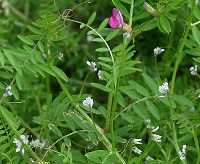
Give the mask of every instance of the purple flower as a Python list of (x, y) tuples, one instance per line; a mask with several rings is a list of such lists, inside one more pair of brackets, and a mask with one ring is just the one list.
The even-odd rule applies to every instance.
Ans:
[(109, 19), (109, 23), (110, 27), (114, 29), (119, 28), (123, 28), (124, 24), (123, 18), (121, 13), (117, 8), (113, 8), (112, 13), (112, 15)]

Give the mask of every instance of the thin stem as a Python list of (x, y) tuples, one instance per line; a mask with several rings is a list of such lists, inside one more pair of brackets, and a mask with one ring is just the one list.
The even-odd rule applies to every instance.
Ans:
[(191, 28), (191, 24), (193, 16), (195, 4), (195, 0), (193, 0), (192, 6), (188, 22), (184, 36), (179, 46), (178, 51), (178, 56), (176, 60), (174, 69), (172, 77), (171, 89), (170, 92), (171, 94), (174, 93), (174, 89), (175, 85), (176, 76), (178, 68), (179, 65), (181, 60), (183, 57), (182, 53), (185, 43), (186, 40), (188, 35)]
[(80, 91), (78, 98), (79, 99), (81, 95), (84, 88), (86, 82), (91, 72), (92, 71), (88, 72), (85, 78)]
[(199, 122), (200, 118), (200, 105), (199, 105), (196, 112), (196, 122), (195, 120), (196, 124), (195, 126), (194, 129), (194, 134), (193, 134), (195, 146), (196, 146), (197, 156), (197, 160), (196, 164), (199, 164), (200, 162), (200, 151), (198, 139), (198, 127), (196, 127), (196, 126)]
[(159, 85), (162, 84), (161, 78), (158, 70), (157, 59), (157, 55), (155, 55), (155, 65), (158, 78), (159, 84)]
[(132, 26), (133, 16), (134, 2), (134, 0), (132, 0), (131, 7), (130, 6), (130, 11), (129, 24), (130, 28)]
[(108, 102), (107, 108), (106, 119), (105, 130), (107, 133), (109, 129), (110, 119), (111, 112), (113, 97), (113, 92), (111, 92), (109, 93)]

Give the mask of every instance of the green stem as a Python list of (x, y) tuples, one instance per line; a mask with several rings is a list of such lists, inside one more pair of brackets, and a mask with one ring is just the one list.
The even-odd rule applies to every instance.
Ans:
[(113, 97), (113, 92), (111, 92), (109, 93), (108, 102), (107, 108), (106, 119), (105, 130), (107, 133), (109, 129), (110, 119), (111, 112)]
[(162, 83), (161, 78), (158, 70), (157, 59), (157, 54), (155, 57), (155, 65), (158, 78), (159, 84), (160, 86)]
[(110, 129), (111, 133), (112, 143), (112, 152), (115, 152), (115, 143), (114, 128), (114, 121), (115, 113), (117, 105), (118, 90), (119, 86), (119, 83), (120, 77), (117, 81), (116, 86), (114, 92), (114, 98), (113, 96), (114, 100), (112, 105), (111, 118)]
[(132, 0), (130, 11), (129, 24), (130, 28), (132, 26), (133, 18), (133, 12), (134, 4), (134, 0)]
[[(56, 79), (60, 85), (62, 89), (65, 93), (71, 103), (77, 110), (82, 116), (85, 120), (87, 120), (90, 124), (94, 124), (93, 123), (91, 119), (84, 111), (79, 105), (79, 104), (76, 103), (73, 98), (68, 91), (61, 80), (57, 75), (56, 78)], [(111, 144), (104, 134), (103, 133), (101, 129), (97, 124), (96, 127), (96, 128), (100, 137), (99, 137), (102, 142), (103, 142), (107, 149), (111, 152), (112, 145)], [(121, 163), (125, 164), (126, 163), (119, 153), (117, 152), (115, 152)]]
[(177, 54), (178, 52), (178, 56), (176, 60), (174, 69), (172, 77), (171, 89), (170, 92), (171, 94), (174, 93), (174, 89), (175, 85), (176, 76), (178, 68), (179, 65), (181, 60), (183, 57), (182, 53), (185, 43), (186, 40), (188, 35), (191, 28), (191, 24), (193, 16), (195, 4), (195, 0), (193, 0), (193, 2), (189, 18), (185, 33), (183, 38), (179, 46), (178, 50)]
[(197, 160), (196, 164), (199, 164), (200, 162), (200, 151), (198, 139), (198, 127), (196, 127), (196, 126), (199, 122), (200, 118), (199, 115), (200, 117), (200, 105), (199, 105), (196, 112), (196, 123), (195, 127), (194, 128), (194, 134), (193, 134), (195, 146), (196, 146), (197, 156)]
[[(179, 155), (180, 149), (178, 144), (176, 131), (175, 126), (175, 122), (174, 124), (173, 120), (171, 120), (172, 130), (172, 134), (173, 144), (178, 155)], [(171, 115), (176, 114), (173, 108), (168, 94), (167, 93), (167, 97), (170, 105), (170, 115), (173, 116)], [(184, 164), (186, 164), (186, 162), (184, 160), (180, 161)]]
[(91, 72), (92, 71), (88, 72), (85, 78), (83, 83), (79, 94), (78, 99), (78, 101), (80, 97), (84, 88), (86, 82)]

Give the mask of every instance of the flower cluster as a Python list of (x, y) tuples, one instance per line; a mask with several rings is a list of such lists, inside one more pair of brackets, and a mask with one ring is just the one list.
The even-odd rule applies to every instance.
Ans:
[(93, 104), (93, 99), (90, 97), (88, 97), (82, 102), (83, 106), (92, 108)]
[(164, 82), (162, 86), (159, 86), (159, 89), (160, 93), (165, 94), (168, 92), (169, 88), (168, 87), (168, 83), (166, 81), (165, 84)]
[(197, 75), (197, 65), (195, 65), (195, 66), (190, 68), (190, 71), (192, 75)]
[(31, 141), (30, 144), (31, 147), (35, 147), (44, 148), (45, 144), (45, 142), (40, 142), (39, 139), (38, 139)]
[(158, 47), (154, 49), (154, 55), (156, 56), (162, 53), (163, 51), (164, 53), (164, 49), (163, 49), (159, 47)]
[(186, 145), (183, 145), (182, 151), (179, 152), (180, 160), (185, 160), (186, 158)]
[(161, 140), (162, 136), (155, 134), (154, 133), (159, 129), (159, 125), (158, 127), (152, 130), (151, 132), (152, 140), (156, 142), (161, 142)]
[(145, 162), (145, 163), (149, 163), (147, 162), (154, 160), (152, 157), (148, 156), (147, 155)]
[(60, 61), (62, 59), (64, 55), (61, 53), (59, 53), (58, 58)]
[[(16, 138), (15, 137), (13, 143), (15, 143), (17, 147), (16, 150), (16, 152), (20, 152), (20, 150), (23, 156), (24, 154), (24, 145), (28, 145), (29, 141), (26, 137), (25, 135), (20, 135), (20, 139), (19, 140)], [(45, 144), (45, 142), (40, 142), (38, 139), (34, 141), (31, 141), (29, 145), (32, 147), (37, 147), (44, 148)]]
[(89, 67), (91, 70), (91, 71), (96, 72), (97, 71), (96, 64), (95, 62), (91, 61), (92, 62), (87, 61), (86, 63)]
[(2, 95), (5, 97), (12, 96), (11, 87), (12, 86), (7, 86), (7, 87), (4, 94)]
[(24, 146), (26, 143), (27, 145), (29, 141), (28, 140), (25, 136), (26, 135), (20, 135), (20, 140), (19, 140), (15, 138), (14, 139), (13, 143), (15, 143), (17, 147), (16, 150), (16, 152), (20, 152), (20, 150), (23, 156), (24, 154)]
[[(88, 61), (86, 63), (89, 67), (92, 72), (96, 72), (97, 71), (96, 64), (95, 62), (91, 61), (92, 62)], [(105, 80), (103, 73), (100, 69), (97, 74), (100, 81), (101, 80)]]
[[(135, 146), (134, 146), (132, 150), (133, 152), (137, 154), (141, 154), (142, 152), (140, 149)], [(133, 139), (133, 141), (132, 141), (134, 145), (139, 145), (143, 143), (141, 143), (142, 139)]]

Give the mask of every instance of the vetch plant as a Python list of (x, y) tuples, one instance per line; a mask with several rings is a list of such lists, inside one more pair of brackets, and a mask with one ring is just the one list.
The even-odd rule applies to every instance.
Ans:
[[(199, 19), (200, 12), (196, 1), (187, 0), (183, 1), (161, 1), (151, 2), (118, 0), (120, 1), (99, 1), (100, 3), (89, 0), (79, 3), (63, 2), (61, 7), (58, 1), (48, 2), (42, 5), (36, 0), (33, 4), (30, 0), (15, 6), (15, 2), (5, 1), (2, 10), (0, 23), (2, 27), (0, 43), (0, 91), (1, 95), (0, 104), (0, 162), (5, 163), (16, 163), (16, 159), (22, 163), (54, 163), (58, 161), (62, 163), (118, 163), (122, 164), (159, 163), (200, 163), (199, 132), (200, 117), (199, 100), (199, 76), (197, 66), (200, 61), (199, 49), (200, 41)], [(113, 6), (109, 11), (107, 6)], [(31, 5), (31, 15), (29, 9)]]

